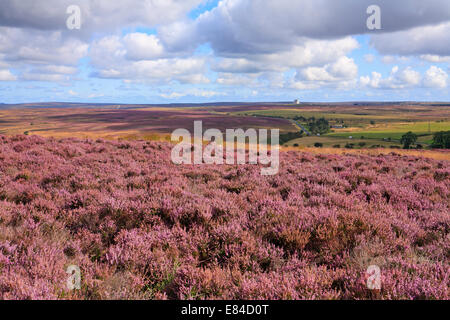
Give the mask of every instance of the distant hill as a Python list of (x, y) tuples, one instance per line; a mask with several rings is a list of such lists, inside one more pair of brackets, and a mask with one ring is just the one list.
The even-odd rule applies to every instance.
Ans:
[[(159, 107), (163, 107), (168, 108), (172, 107), (176, 108), (183, 107), (206, 107), (229, 106), (227, 107), (240, 106), (271, 105), (273, 106), (292, 105), (292, 102), (281, 101), (279, 102), (225, 102), (203, 103), (182, 103), (160, 104), (132, 104), (110, 103), (80, 103), (58, 102), (25, 103), (21, 104), (10, 104), (0, 103), (0, 109), (11, 109), (34, 108), (100, 108), (129, 109)], [(405, 106), (409, 105), (414, 106), (450, 107), (450, 102), (416, 102), (412, 101), (392, 102), (384, 102), (351, 101), (347, 102), (303, 102), (295, 106), (352, 106), (387, 106), (392, 105), (401, 106)]]

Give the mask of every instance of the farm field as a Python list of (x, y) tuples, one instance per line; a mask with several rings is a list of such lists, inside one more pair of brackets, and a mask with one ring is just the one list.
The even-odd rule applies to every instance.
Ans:
[(384, 123), (379, 125), (369, 126), (363, 129), (355, 130), (335, 129), (336, 133), (329, 133), (328, 136), (341, 137), (348, 137), (349, 134), (356, 138), (363, 136), (368, 138), (375, 139), (391, 138), (394, 139), (399, 140), (404, 133), (411, 131), (419, 135), (426, 136), (429, 140), (431, 137), (430, 132), (447, 131), (450, 127), (450, 121), (431, 121), (429, 122), (398, 123)]
[(173, 131), (179, 128), (183, 128), (193, 131), (193, 122), (202, 120), (204, 129), (213, 128), (224, 130), (230, 128), (240, 128), (244, 129), (251, 128), (279, 128), (281, 133), (297, 130), (287, 119), (244, 117), (234, 117), (216, 113), (207, 109), (199, 108), (178, 108), (146, 107), (117, 109), (117, 107), (111, 108), (31, 108), (0, 110), (0, 134), (10, 135), (19, 134), (39, 135), (49, 137), (98, 137), (114, 139), (118, 138), (133, 139), (137, 138), (151, 140), (167, 139)]
[[(48, 138), (22, 136), (0, 136), (0, 299), (346, 299), (450, 299), (449, 285), (450, 161), (397, 154), (321, 154), (317, 152), (285, 151), (280, 154), (280, 173), (275, 176), (261, 176), (259, 165), (208, 165), (204, 166), (176, 165), (170, 161), (171, 144), (163, 142)], [(381, 267), (383, 285), (379, 293), (366, 288), (366, 268), (375, 264)], [(66, 268), (70, 265), (80, 266), (83, 282), (80, 290), (71, 291), (66, 288)]]
[(339, 104), (307, 105), (265, 104), (236, 105), (228, 104), (223, 106), (217, 105), (209, 106), (195, 105), (181, 106), (109, 105), (95, 106), (76, 104), (64, 108), (51, 104), (29, 104), (0, 109), (0, 134), (36, 134), (48, 137), (68, 137), (121, 139), (169, 140), (171, 132), (179, 128), (185, 128), (192, 131), (194, 120), (202, 120), (204, 129), (215, 128), (223, 131), (228, 128), (279, 128), (281, 133), (296, 132), (300, 130), (291, 120), (296, 117), (313, 118), (325, 118), (333, 126), (344, 126), (344, 128), (332, 128), (330, 132), (315, 139), (309, 137), (288, 141), (285, 146), (295, 145), (310, 146), (317, 142), (330, 146), (338, 144), (354, 143), (366, 142), (364, 147), (368, 148), (379, 145), (383, 147), (398, 146), (402, 135), (409, 131), (418, 135), (418, 142), (426, 146), (431, 144), (433, 132), (450, 130), (450, 106), (426, 104), (409, 105), (400, 104), (396, 105), (370, 104), (365, 105)]
[[(450, 130), (450, 107), (441, 106), (405, 105), (379, 106), (375, 107), (367, 106), (307, 106), (288, 106), (268, 109), (267, 107), (235, 111), (229, 114), (237, 116), (248, 116), (270, 118), (294, 119), (300, 117), (307, 119), (312, 118), (324, 118), (333, 126), (330, 132), (319, 137), (306, 137), (287, 142), (286, 146), (298, 145), (305, 146), (310, 146), (317, 142), (329, 146), (351, 143), (357, 144), (361, 142), (365, 142), (365, 147), (381, 146), (383, 147), (398, 146), (401, 138), (404, 134), (410, 131), (418, 135), (418, 144), (431, 145), (433, 133)], [(303, 121), (303, 125), (307, 127), (307, 123)]]

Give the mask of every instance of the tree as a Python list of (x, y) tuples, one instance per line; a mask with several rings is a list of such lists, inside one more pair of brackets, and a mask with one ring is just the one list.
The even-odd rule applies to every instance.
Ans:
[(442, 131), (434, 134), (433, 139), (432, 147), (435, 148), (450, 149), (450, 131), (445, 131), (447, 132)]
[(318, 148), (322, 148), (323, 146), (323, 144), (318, 142), (317, 141), (314, 145), (314, 147)]
[(303, 134), (303, 130), (302, 132), (289, 132), (281, 134), (280, 133), (279, 139), (280, 145), (282, 145), (292, 140), (299, 139), (297, 138), (302, 138)]
[(410, 149), (411, 145), (415, 144), (417, 140), (417, 135), (413, 133), (411, 131), (403, 135), (400, 141), (401, 144), (402, 142), (404, 150), (405, 149)]
[(330, 127), (329, 123), (326, 119), (322, 118), (316, 120), (313, 116), (312, 118), (309, 119), (308, 127), (309, 125), (310, 131), (314, 134), (324, 134), (329, 132), (330, 131)]
[(347, 143), (345, 146), (345, 148), (349, 149), (353, 149), (354, 148), (354, 144), (352, 143)]

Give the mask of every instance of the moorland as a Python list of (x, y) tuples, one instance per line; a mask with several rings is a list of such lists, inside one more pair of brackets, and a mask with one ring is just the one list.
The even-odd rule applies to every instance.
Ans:
[[(160, 105), (124, 105), (38, 104), (0, 106), (0, 299), (443, 299), (449, 299), (450, 241), (450, 152), (433, 145), (437, 133), (449, 131), (450, 106), (437, 103), (364, 104), (360, 103), (308, 104), (275, 103), (265, 104)], [(261, 165), (176, 165), (171, 160), (170, 132), (178, 128), (192, 129), (194, 120), (203, 120), (203, 128), (280, 128), (282, 142), (279, 173), (273, 176), (261, 176)], [(377, 265), (381, 270), (381, 290), (367, 288), (367, 267)], [(78, 291), (67, 288), (68, 266), (79, 266), (82, 284)], [(407, 151), (402, 149), (401, 140), (410, 131), (417, 138)]]
[[(202, 120), (204, 129), (215, 128), (220, 130), (240, 128), (278, 128), (288, 139), (282, 139), (282, 145), (294, 147), (312, 147), (319, 145), (323, 147), (355, 149), (382, 148), (401, 148), (401, 137), (408, 132), (416, 134), (418, 138), (415, 146), (426, 149), (433, 145), (433, 135), (437, 132), (450, 130), (450, 104), (440, 103), (410, 103), (352, 103), (318, 104), (304, 103), (300, 104), (280, 103), (248, 104), (230, 103), (203, 105), (119, 105), (60, 104), (54, 103), (12, 105), (3, 105), (0, 109), (0, 135), (20, 134), (59, 137), (122, 139), (169, 140), (172, 132), (180, 127), (192, 131), (194, 120)], [(326, 127), (317, 129), (316, 125), (321, 118), (326, 120)]]

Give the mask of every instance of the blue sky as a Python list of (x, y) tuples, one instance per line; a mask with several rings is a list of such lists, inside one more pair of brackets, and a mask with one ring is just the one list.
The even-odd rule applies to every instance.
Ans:
[[(402, 101), (407, 100), (430, 101), (449, 101), (450, 43), (450, 6), (448, 1), (432, 0), (426, 3), (414, 0), (380, 1), (323, 1), (319, 8), (316, 1), (226, 0), (222, 1), (172, 0), (165, 2), (148, 2), (129, 0), (114, 4), (101, 0), (94, 4), (88, 1), (47, 0), (38, 11), (28, 1), (4, 0), (0, 5), (0, 103), (14, 103), (51, 101), (136, 104), (233, 101), (287, 101), (297, 99), (304, 101)], [(81, 22), (80, 30), (68, 30), (66, 7), (71, 4), (79, 5)], [(370, 4), (377, 4), (380, 9), (381, 30), (369, 30), (365, 21), (372, 16), (365, 11)], [(409, 10), (403, 10), (407, 3)]]

